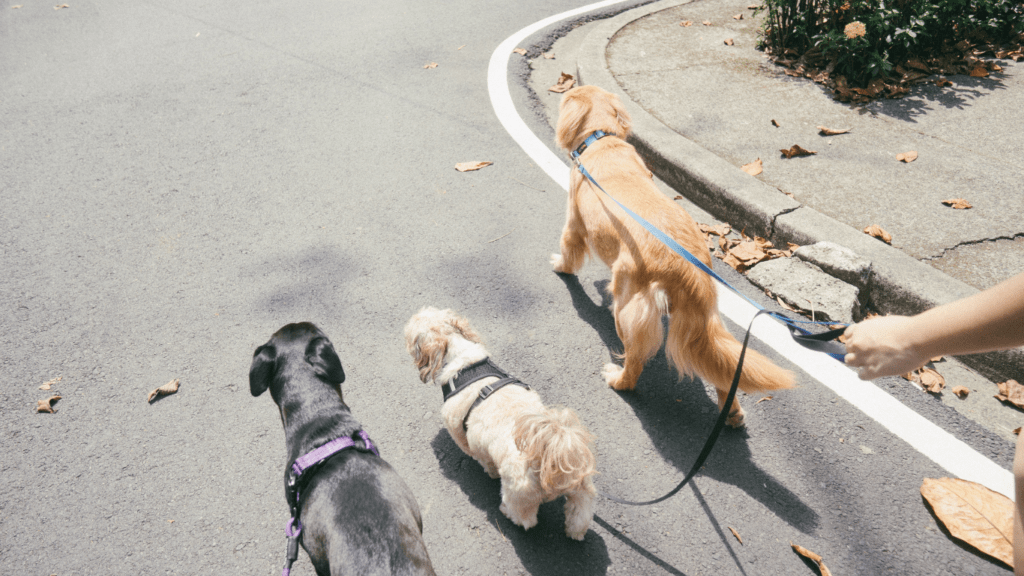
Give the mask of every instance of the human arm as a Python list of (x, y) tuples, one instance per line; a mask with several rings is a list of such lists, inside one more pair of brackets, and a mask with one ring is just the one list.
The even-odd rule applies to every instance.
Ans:
[(845, 359), (847, 365), (860, 369), (859, 377), (866, 380), (883, 376), (903, 374), (920, 367), (930, 359), (936, 356), (978, 353), (1011, 348), (1024, 345), (1024, 272), (995, 286), (966, 298), (931, 309), (914, 316), (894, 316), (876, 317), (848, 327), (845, 333), (847, 353)]

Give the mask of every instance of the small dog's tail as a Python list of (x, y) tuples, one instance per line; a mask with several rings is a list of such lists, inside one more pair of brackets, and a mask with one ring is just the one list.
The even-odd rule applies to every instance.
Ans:
[(596, 472), (596, 460), (592, 448), (594, 436), (582, 424), (575, 412), (567, 408), (553, 407), (538, 413), (521, 415), (517, 418), (513, 434), (516, 445), (532, 469), (536, 471), (542, 490), (554, 494), (564, 493), (573, 490)]
[[(695, 326), (696, 317), (682, 313), (671, 313), (665, 350), (669, 358), (679, 372), (685, 374), (695, 373), (725, 393), (729, 390), (737, 365), (742, 345), (724, 326), (715, 309), (710, 309), (701, 327)], [(778, 367), (765, 357), (748, 347), (744, 360), (739, 388), (746, 392), (766, 391), (793, 387), (793, 377), (790, 372)]]

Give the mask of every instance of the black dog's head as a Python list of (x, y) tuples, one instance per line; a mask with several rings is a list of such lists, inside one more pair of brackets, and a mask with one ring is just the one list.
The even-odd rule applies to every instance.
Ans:
[(344, 382), (345, 377), (341, 362), (328, 337), (311, 322), (287, 324), (276, 332), (267, 343), (259, 347), (255, 351), (249, 374), (250, 389), (253, 396), (259, 396), (269, 388), (274, 401), (280, 405), (282, 389), (284, 384), (303, 374), (312, 374), (315, 378), (332, 386), (341, 397), (340, 384)]

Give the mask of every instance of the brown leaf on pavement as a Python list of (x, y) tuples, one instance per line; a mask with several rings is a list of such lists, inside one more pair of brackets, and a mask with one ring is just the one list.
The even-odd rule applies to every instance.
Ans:
[(40, 390), (50, 390), (52, 386), (61, 380), (63, 376), (59, 376), (46, 382), (39, 387)]
[(728, 38), (724, 40), (724, 44), (729, 46), (733, 46), (734, 44), (734, 42), (732, 38)]
[(735, 15), (732, 17), (736, 20), (742, 20), (744, 17), (742, 13)]
[(487, 161), (474, 161), (470, 162), (457, 163), (455, 166), (456, 170), (461, 172), (474, 171), (481, 169), (485, 167), (493, 164), (493, 162)]
[(879, 239), (888, 244), (891, 244), (892, 240), (892, 236), (878, 225), (872, 225), (863, 229), (863, 232), (869, 235)]
[(942, 204), (952, 207), (955, 209), (969, 209), (973, 207), (968, 201), (962, 198), (943, 200)]
[(755, 402), (755, 405), (765, 401), (769, 401), (773, 399), (773, 396), (768, 395), (770, 396), (767, 396), (763, 397)]
[(952, 536), (971, 545), (978, 550), (1011, 566), (1013, 562), (1012, 534), (1013, 530), (1013, 503), (1010, 499), (979, 484), (965, 480), (949, 478), (935, 479), (925, 478), (921, 488), (921, 494), (927, 500), (935, 514)]
[(970, 70), (969, 76), (974, 77), (988, 77), (989, 73), (988, 69), (984, 65), (980, 64)]
[(823, 126), (817, 126), (820, 134), (823, 135), (828, 136), (844, 134), (850, 132), (850, 128), (842, 129), (838, 129), (830, 128)]
[(1004, 382), (998, 383), (999, 394), (993, 396), (998, 400), (1011, 403), (1019, 408), (1024, 409), (1024, 386), (1022, 386), (1015, 380), (1011, 379)]
[(69, 8), (71, 7), (67, 4), (63, 4), (55, 6), (54, 5), (54, 10), (59, 10), (65, 8)]
[(822, 576), (831, 576), (831, 572), (825, 565), (821, 556), (801, 546), (791, 543), (791, 546), (796, 553), (816, 563)]
[(952, 86), (952, 82), (950, 82), (947, 78), (942, 77), (938, 78), (934, 81), (934, 82), (936, 86), (941, 87)]
[(921, 385), (927, 392), (939, 394), (945, 386), (945, 380), (938, 372), (931, 368), (924, 367), (917, 370)]
[(757, 176), (763, 172), (763, 164), (760, 157), (753, 162), (746, 164), (741, 167), (742, 170), (753, 176)]
[(180, 383), (178, 379), (173, 379), (166, 384), (155, 389), (150, 392), (147, 397), (147, 402), (152, 402), (156, 397), (175, 393), (179, 390)]
[(709, 20), (705, 20), (701, 23), (705, 26), (711, 26), (712, 24)]
[(558, 81), (555, 85), (549, 88), (548, 91), (558, 93), (564, 93), (573, 87), (575, 83), (575, 79), (573, 75), (562, 72)]
[(907, 152), (898, 154), (896, 157), (897, 160), (906, 163), (912, 162), (918, 158), (918, 153), (915, 151), (909, 151)]
[(528, 53), (527, 52), (526, 50), (522, 48), (517, 48), (513, 49), (513, 52), (521, 55), (524, 56)]
[(698, 227), (705, 235), (712, 234), (725, 237), (731, 230), (731, 226), (727, 223), (724, 223), (713, 226), (701, 223), (698, 223)]
[(795, 157), (814, 155), (816, 154), (816, 152), (807, 150), (803, 148), (798, 145), (793, 145), (789, 150), (781, 149), (780, 152), (785, 155), (787, 159)]
[(781, 127), (780, 123), (777, 120), (773, 119), (772, 118), (771, 123), (772, 125), (776, 127)]
[(741, 537), (735, 528), (728, 526), (729, 529), (737, 540), (738, 540), (741, 545), (743, 544), (743, 541)]
[(969, 389), (963, 386), (954, 386), (951, 391), (961, 399), (965, 398), (969, 395), (970, 391)]
[(437, 67), (439, 65), (435, 62), (431, 62), (431, 63), (426, 64), (422, 67), (425, 69), (432, 69)]
[(548, 52), (542, 54), (544, 58), (549, 59), (555, 59), (556, 55), (550, 52)]
[(36, 409), (38, 413), (54, 413), (52, 406), (55, 402), (61, 399), (63, 397), (55, 395), (43, 400), (37, 401), (37, 407)]
[(688, 20), (680, 22), (680, 26), (685, 27), (689, 27), (693, 25), (693, 22)]

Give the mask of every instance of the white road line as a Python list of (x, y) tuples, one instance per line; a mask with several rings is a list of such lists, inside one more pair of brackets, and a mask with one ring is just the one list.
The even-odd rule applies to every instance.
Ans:
[[(778, 322), (765, 319), (755, 324), (752, 334), (787, 358), (803, 371), (830, 389), (947, 471), (961, 478), (977, 482), (1012, 499), (1014, 495), (1013, 475), (963, 442), (910, 409), (870, 382), (861, 381), (853, 371), (824, 354), (808, 351), (794, 342), (787, 329)], [(488, 90), (495, 113), (509, 134), (539, 167), (564, 189), (568, 189), (570, 167), (553, 152), (529, 129), (516, 110), (509, 91), (507, 64), (514, 48), (527, 37), (544, 28), (563, 20), (598, 9), (622, 3), (627, 0), (607, 0), (558, 14), (535, 23), (510, 36), (495, 49), (489, 62), (488, 77)], [(719, 311), (739, 326), (747, 326), (757, 309), (723, 286), (719, 286)]]

